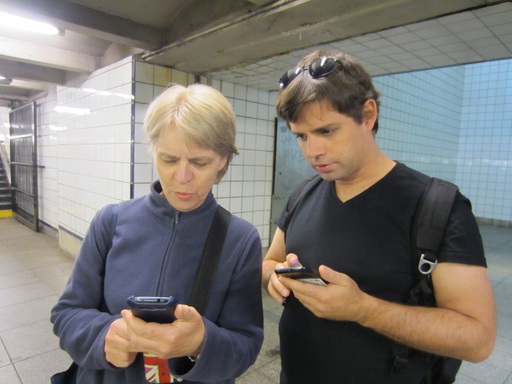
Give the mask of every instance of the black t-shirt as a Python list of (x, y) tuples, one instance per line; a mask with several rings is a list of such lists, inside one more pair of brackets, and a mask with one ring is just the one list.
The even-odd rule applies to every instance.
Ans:
[[(429, 180), (427, 176), (398, 163), (385, 177), (363, 192), (344, 203), (337, 198), (333, 182), (321, 181), (305, 194), (297, 206), (287, 228), (283, 228), (284, 211), (276, 223), (286, 234), (286, 253), (296, 253), (303, 265), (317, 269), (321, 263), (350, 276), (364, 292), (382, 299), (395, 302), (405, 302), (414, 280), (411, 240), (411, 228), (413, 219), (422, 194)], [(337, 322), (318, 318), (292, 297), (287, 300), (280, 323), (282, 366), (281, 384), (320, 383), (324, 384), (377, 383), (419, 383), (426, 369), (425, 356), (421, 352), (413, 353), (405, 371), (398, 375), (389, 375), (393, 357), (391, 340), (353, 322)], [(486, 266), (479, 231), (468, 200), (458, 193), (438, 257), (439, 262), (453, 262)]]

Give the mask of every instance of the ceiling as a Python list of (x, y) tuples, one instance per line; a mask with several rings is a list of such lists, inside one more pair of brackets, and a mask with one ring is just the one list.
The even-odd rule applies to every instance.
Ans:
[(0, 85), (0, 106), (15, 106), (44, 95), (49, 87), (63, 84), (72, 76), (91, 72), (133, 54), (137, 54), (145, 61), (265, 90), (276, 90), (278, 79), (284, 71), (295, 66), (300, 57), (317, 48), (343, 50), (358, 59), (373, 76), (508, 58), (512, 58), (512, 1), (506, 0), (212, 0), (0, 0), (0, 11), (51, 22), (62, 31), (58, 36), (35, 36), (0, 27), (0, 74), (12, 79), (10, 85)]

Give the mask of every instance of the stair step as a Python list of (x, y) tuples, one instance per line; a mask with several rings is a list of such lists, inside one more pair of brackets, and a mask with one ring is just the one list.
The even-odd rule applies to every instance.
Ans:
[(2, 162), (0, 160), (0, 218), (4, 217), (8, 217), (12, 216), (12, 198), (10, 186), (8, 182), (7, 175), (4, 169)]
[(0, 204), (12, 204), (12, 199), (11, 195), (0, 195)]

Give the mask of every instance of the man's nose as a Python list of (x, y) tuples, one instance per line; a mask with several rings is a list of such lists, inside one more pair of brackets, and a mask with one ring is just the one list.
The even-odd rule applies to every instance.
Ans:
[(306, 146), (305, 150), (306, 148), (305, 154), (307, 158), (314, 158), (319, 156), (320, 155), (324, 154), (325, 149), (321, 139), (316, 138), (311, 136), (307, 138)]

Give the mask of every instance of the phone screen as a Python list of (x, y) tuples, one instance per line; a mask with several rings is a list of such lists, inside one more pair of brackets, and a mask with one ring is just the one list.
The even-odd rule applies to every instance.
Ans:
[(166, 297), (144, 296), (130, 296), (127, 301), (130, 308), (135, 316), (147, 322), (166, 323), (170, 323), (176, 320), (174, 313), (175, 308), (178, 303), (176, 299), (172, 296)]

